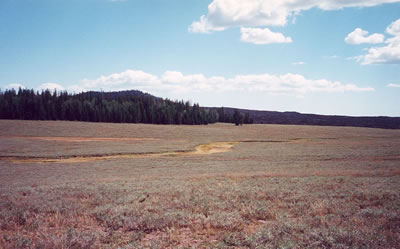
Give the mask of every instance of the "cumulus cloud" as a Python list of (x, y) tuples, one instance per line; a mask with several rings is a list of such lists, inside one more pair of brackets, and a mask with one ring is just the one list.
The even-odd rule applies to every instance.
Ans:
[(190, 74), (186, 75), (177, 71), (167, 71), (160, 76), (153, 75), (142, 71), (132, 70), (127, 70), (120, 73), (116, 73), (106, 76), (100, 76), (99, 78), (90, 80), (86, 79), (82, 80), (81, 91), (96, 90), (102, 89), (107, 91), (116, 90), (139, 89), (144, 91), (155, 92), (185, 93), (190, 92), (224, 92), (231, 91), (252, 92), (256, 91), (274, 94), (285, 94), (297, 96), (303, 95), (308, 93), (321, 92), (333, 93), (336, 92), (352, 92), (375, 91), (370, 87), (362, 87), (352, 84), (344, 84), (340, 82), (323, 79), (316, 80), (308, 79), (302, 75), (298, 74), (286, 74), (282, 75), (262, 74), (255, 74), (239, 75), (228, 78), (220, 76), (216, 76), (208, 77), (202, 74)]
[(262, 28), (242, 28), (240, 29), (241, 35), (241, 41), (256, 44), (261, 44), (282, 43), (291, 43), (292, 39), (289, 37), (285, 37), (282, 33), (278, 33), (270, 31), (268, 28), (260, 29)]
[(400, 84), (389, 83), (387, 86), (387, 87), (396, 88), (400, 88)]
[(400, 19), (399, 19), (395, 21), (387, 27), (386, 31), (387, 33), (395, 36), (399, 36), (400, 34)]
[(367, 50), (367, 54), (356, 57), (356, 58), (362, 65), (373, 64), (400, 64), (400, 18), (388, 26), (385, 32), (393, 36), (385, 41), (386, 45), (379, 47), (372, 47)]
[(351, 44), (357, 44), (368, 43), (373, 44), (382, 43), (384, 40), (384, 36), (385, 35), (376, 33), (368, 36), (368, 31), (365, 31), (360, 28), (356, 28), (353, 32), (349, 33), (345, 39), (345, 42)]
[(5, 86), (6, 89), (11, 89), (18, 90), (19, 88), (24, 89), (25, 87), (25, 86), (19, 83), (12, 83)]
[(302, 11), (308, 10), (312, 8), (318, 8), (324, 10), (335, 10), (350, 7), (369, 7), (387, 3), (400, 2), (400, 0), (349, 0), (345, 1), (341, 0), (248, 0), (244, 1), (232, 0), (213, 0), (208, 7), (208, 13), (200, 17), (200, 20), (192, 23), (189, 28), (190, 32), (207, 33), (213, 31), (221, 31), (230, 27), (240, 27), (245, 26), (249, 27), (272, 26), (283, 26), (287, 24), (288, 17), (294, 16)]
[(95, 89), (108, 91), (111, 90), (123, 90), (135, 88), (155, 88), (159, 85), (160, 81), (157, 76), (144, 72), (140, 70), (127, 70), (120, 73), (115, 73), (105, 76), (103, 75), (96, 79), (95, 80), (85, 79), (82, 80), (80, 85), (73, 85), (71, 88), (75, 90), (82, 90)]
[(38, 90), (51, 90), (51, 91), (53, 90), (62, 91), (66, 89), (60, 85), (56, 83), (45, 83), (41, 84), (38, 88)]
[(192, 23), (193, 24), (189, 26), (189, 32), (196, 33), (211, 33), (211, 31), (222, 31), (226, 29), (223, 27), (217, 27), (213, 26), (213, 24), (208, 21), (205, 16), (201, 16), (200, 19), (200, 21)]
[(372, 64), (400, 64), (400, 37), (396, 37), (389, 40), (387, 46), (381, 47), (375, 47), (368, 49), (368, 53), (365, 55), (358, 57), (358, 59), (363, 65)]

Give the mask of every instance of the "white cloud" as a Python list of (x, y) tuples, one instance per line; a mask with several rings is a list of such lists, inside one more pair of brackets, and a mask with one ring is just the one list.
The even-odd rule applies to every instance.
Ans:
[(11, 89), (18, 90), (19, 88), (23, 89), (26, 87), (19, 83), (12, 83), (7, 85), (6, 84), (5, 89)]
[(66, 89), (60, 85), (56, 83), (44, 83), (42, 84), (38, 87), (38, 90), (47, 90), (47, 89), (52, 91), (53, 90), (62, 91)]
[(250, 43), (259, 44), (283, 43), (291, 43), (292, 39), (289, 37), (285, 37), (282, 33), (278, 33), (270, 31), (268, 28), (260, 29), (262, 28), (242, 28), (240, 29), (241, 35), (241, 41)]
[(75, 85), (72, 87), (79, 89), (101, 89), (106, 91), (111, 90), (119, 90), (132, 89), (132, 87), (157, 87), (159, 83), (158, 77), (152, 75), (139, 70), (127, 70), (123, 72), (111, 74), (107, 76), (103, 76), (103, 75), (98, 78), (94, 80), (85, 79), (81, 81), (81, 84), (77, 86)]
[(399, 19), (395, 21), (387, 27), (386, 31), (387, 33), (395, 36), (399, 36), (400, 34), (400, 19)]
[(318, 8), (324, 10), (335, 10), (350, 7), (369, 7), (387, 3), (400, 2), (400, 0), (312, 0), (248, 0), (244, 1), (232, 0), (214, 0), (209, 4), (207, 15), (201, 16), (199, 21), (193, 22), (188, 30), (192, 32), (207, 33), (213, 31), (220, 31), (230, 27), (237, 27), (246, 26), (250, 27), (271, 26), (283, 26), (287, 24), (288, 17), (296, 15), (302, 11), (308, 10), (314, 8)]
[(222, 31), (226, 28), (222, 27), (214, 27), (212, 23), (208, 22), (205, 16), (201, 16), (200, 19), (200, 21), (192, 23), (193, 24), (189, 26), (188, 31), (194, 33), (211, 33), (211, 31)]
[(296, 66), (301, 65), (305, 65), (306, 63), (302, 61), (297, 61), (299, 62), (293, 62), (292, 65)]
[(120, 73), (116, 73), (106, 76), (102, 76), (96, 79), (90, 80), (88, 79), (82, 80), (81, 91), (105, 89), (105, 91), (118, 90), (137, 89), (145, 91), (154, 92), (186, 93), (189, 92), (225, 92), (229, 91), (254, 92), (254, 91), (275, 94), (287, 94), (297, 96), (315, 92), (325, 92), (329, 93), (340, 92), (353, 92), (374, 91), (374, 89), (369, 87), (359, 87), (353, 84), (343, 84), (340, 82), (323, 79), (317, 80), (308, 79), (299, 74), (271, 75), (273, 74), (257, 74), (239, 75), (229, 78), (218, 76), (207, 77), (202, 74), (192, 74), (186, 75), (177, 71), (167, 71), (160, 77), (140, 71), (132, 70), (127, 70)]
[(400, 37), (396, 37), (398, 38), (393, 38), (388, 41), (388, 45), (383, 47), (374, 47), (369, 49), (367, 54), (358, 58), (362, 65), (373, 64), (400, 64)]
[(353, 32), (349, 33), (345, 39), (345, 42), (351, 44), (356, 44), (369, 43), (373, 44), (382, 43), (384, 40), (384, 36), (385, 35), (376, 33), (368, 36), (368, 31), (365, 31), (360, 28), (356, 28)]
[(387, 86), (387, 87), (396, 88), (400, 88), (400, 84), (389, 83)]
[(364, 65), (371, 64), (400, 64), (400, 18), (387, 27), (386, 32), (394, 37), (390, 38), (385, 41), (386, 46), (378, 47), (372, 47), (367, 50), (368, 51), (366, 55), (362, 55), (357, 57), (357, 59), (360, 63)]

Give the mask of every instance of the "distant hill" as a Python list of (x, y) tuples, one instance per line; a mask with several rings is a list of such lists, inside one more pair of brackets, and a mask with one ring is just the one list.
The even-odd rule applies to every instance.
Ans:
[(264, 124), (307, 125), (364, 127), (392, 129), (400, 129), (400, 117), (359, 117), (328, 115), (305, 114), (293, 112), (259, 111), (225, 107), (201, 107), (197, 104), (191, 104), (187, 101), (174, 101), (157, 97), (137, 90), (132, 90), (113, 92), (106, 92), (92, 91), (76, 94), (69, 94), (65, 91), (61, 92), (51, 92), (47, 90), (40, 93), (27, 89), (19, 89), (18, 91), (12, 90), (0, 91), (0, 119), (60, 120), (98, 122), (139, 123), (162, 124), (206, 124), (218, 122), (241, 124), (253, 123)]
[(400, 117), (396, 117), (376, 116), (377, 117), (367, 116), (356, 117), (350, 116), (328, 115), (304, 114), (296, 112), (287, 112), (265, 111), (251, 110), (232, 108), (224, 108), (227, 113), (232, 113), (236, 110), (243, 114), (248, 113), (255, 123), (262, 124), (277, 124), (300, 125), (309, 125), (332, 126), (340, 126), (363, 127), (375, 128), (394, 129), (400, 129)]

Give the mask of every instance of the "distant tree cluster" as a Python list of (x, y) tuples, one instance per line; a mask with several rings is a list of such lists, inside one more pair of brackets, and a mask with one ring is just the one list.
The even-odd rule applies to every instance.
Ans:
[(250, 117), (250, 114), (246, 112), (244, 115), (237, 110), (236, 109), (232, 112), (234, 113), (228, 112), (225, 109), (225, 108), (222, 107), (217, 109), (219, 118), (218, 122), (233, 123), (238, 126), (238, 125), (247, 124), (253, 124), (254, 120)]
[(62, 120), (96, 122), (133, 123), (164, 124), (181, 124), (196, 125), (213, 123), (217, 122), (238, 123), (236, 124), (250, 123), (250, 118), (239, 114), (230, 114), (225, 112), (224, 108), (208, 108), (200, 107), (198, 103), (192, 105), (187, 101), (173, 101), (166, 99), (158, 98), (151, 95), (136, 91), (114, 92), (110, 93), (98, 92), (89, 92), (77, 94), (70, 94), (65, 91), (60, 92), (45, 90), (41, 92), (37, 92), (27, 89), (19, 89), (18, 91), (12, 90), (0, 91), (0, 119), (50, 120)]

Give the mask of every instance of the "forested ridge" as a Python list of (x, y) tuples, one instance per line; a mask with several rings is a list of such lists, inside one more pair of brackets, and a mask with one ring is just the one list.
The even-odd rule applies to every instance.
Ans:
[(88, 92), (76, 94), (71, 94), (66, 91), (55, 91), (44, 90), (40, 92), (29, 89), (20, 89), (17, 91), (13, 89), (10, 90), (0, 91), (0, 119), (50, 120), (63, 120), (97, 122), (132, 123), (165, 124), (184, 124), (193, 125), (206, 124), (218, 122), (223, 122), (240, 124), (253, 122), (248, 114), (244, 116), (238, 112), (226, 112), (224, 108), (210, 108), (200, 107), (199, 104), (192, 104), (188, 101), (175, 101), (159, 98), (136, 90), (116, 92)]

